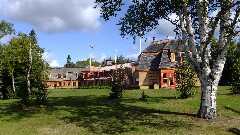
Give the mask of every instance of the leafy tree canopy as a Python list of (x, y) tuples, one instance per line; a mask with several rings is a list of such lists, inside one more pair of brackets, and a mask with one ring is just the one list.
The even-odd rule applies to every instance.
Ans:
[[(175, 31), (180, 40), (180, 43), (183, 47), (188, 60), (201, 82), (201, 92), (202, 90), (200, 108), (197, 115), (202, 118), (211, 119), (216, 118), (216, 94), (217, 88), (223, 69), (226, 60), (225, 56), (230, 43), (235, 36), (239, 36), (240, 30), (238, 26), (240, 22), (240, 1), (234, 0), (161, 0), (144, 0), (140, 1), (136, 0), (132, 0), (132, 4), (128, 7), (127, 12), (124, 17), (121, 18), (118, 24), (120, 27), (120, 35), (124, 37), (128, 35), (132, 36), (134, 40), (136, 36), (140, 36), (140, 31), (149, 32), (156, 28), (160, 19), (164, 19), (170, 22), (176, 27)], [(101, 7), (101, 14), (104, 19), (108, 21), (111, 16), (116, 16), (118, 11), (122, 9), (126, 1), (120, 0), (96, 0), (96, 4)], [(218, 38), (219, 48), (216, 56), (211, 56), (211, 42), (219, 25), (219, 34)], [(171, 13), (177, 16), (175, 19), (170, 18)], [(216, 16), (211, 14), (216, 13)]]

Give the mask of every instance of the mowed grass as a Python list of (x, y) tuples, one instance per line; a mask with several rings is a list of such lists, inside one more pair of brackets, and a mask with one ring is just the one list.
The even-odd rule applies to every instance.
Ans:
[(184, 99), (175, 99), (175, 89), (145, 90), (145, 94), (150, 96), (146, 101), (138, 100), (143, 90), (125, 90), (123, 99), (108, 99), (108, 97), (110, 90), (86, 90), (82, 89), (60, 90), (51, 90), (48, 103), (40, 108), (33, 108), (22, 110), (18, 104), (18, 100), (0, 100), (0, 135), (30, 135), (34, 134), (47, 135), (68, 135), (77, 134), (81, 135), (94, 134), (113, 134), (136, 135), (143, 135), (178, 134), (183, 135), (190, 134), (194, 135), (201, 134), (211, 135), (212, 134), (240, 134), (240, 95), (231, 95), (227, 87), (219, 87), (217, 98), (218, 117), (214, 120), (205, 120), (196, 117), (200, 102), (200, 91), (194, 98)]

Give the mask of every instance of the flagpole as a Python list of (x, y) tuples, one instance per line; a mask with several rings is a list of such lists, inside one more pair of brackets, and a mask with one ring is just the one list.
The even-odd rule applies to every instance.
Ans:
[(142, 51), (141, 47), (142, 49), (142, 37), (143, 31), (141, 31), (139, 32), (140, 36), (140, 48), (139, 46), (140, 50), (140, 55)]
[(91, 55), (93, 48), (94, 47), (90, 45), (90, 57), (89, 64), (91, 68), (92, 62), (91, 63), (92, 60)]
[(117, 50), (115, 48), (115, 64), (117, 64), (117, 55), (116, 57)]

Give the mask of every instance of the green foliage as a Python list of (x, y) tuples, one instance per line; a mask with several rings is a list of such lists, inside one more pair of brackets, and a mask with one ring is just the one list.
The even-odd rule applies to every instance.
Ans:
[[(118, 57), (117, 55), (117, 61), (116, 59), (117, 63), (118, 64), (122, 64), (131, 62), (130, 61), (130, 59), (129, 58), (125, 58), (121, 55)], [(116, 64), (114, 59), (112, 63), (113, 65)]]
[[(238, 58), (240, 58), (240, 42), (238, 42), (234, 41), (230, 43), (229, 46), (226, 56), (226, 60), (222, 74), (221, 79), (219, 83), (219, 85), (233, 85), (234, 81), (233, 80), (232, 74), (234, 77), (235, 73), (235, 69), (233, 69), (233, 67), (236, 63)], [(211, 42), (211, 51), (212, 61), (209, 63), (213, 63), (216, 60), (219, 53), (219, 43), (217, 39), (212, 39)]]
[[(2, 59), (0, 68), (1, 70), (0, 79), (2, 82), (1, 86), (1, 90), (5, 98), (10, 98), (12, 94), (12, 90), (15, 86), (16, 92), (13, 93), (17, 96), (21, 98), (21, 102), (26, 105), (31, 104), (31, 99), (34, 99), (34, 102), (39, 103), (44, 103), (47, 95), (43, 88), (45, 82), (48, 78), (49, 65), (42, 59), (42, 55), (44, 51), (37, 43), (37, 37), (33, 29), (29, 35), (23, 33), (19, 33), (17, 37), (12, 38), (10, 42), (6, 45), (3, 48), (2, 54), (0, 55)], [(32, 61), (30, 75), (30, 83), (31, 89), (32, 90), (28, 91), (27, 86), (27, 76), (30, 65), (29, 59), (30, 45), (31, 43)]]
[(71, 63), (71, 57), (72, 56), (68, 55), (67, 60), (67, 62), (64, 66), (64, 67), (71, 68), (75, 67), (75, 65), (72, 61)]
[(239, 57), (236, 61), (236, 62), (233, 67), (233, 71), (232, 76), (233, 82), (232, 86), (231, 91), (233, 94), (240, 94), (240, 59)]
[[(88, 60), (77, 61), (75, 65), (75, 67), (78, 67), (89, 66), (89, 60), (91, 59), (86, 59)], [(91, 62), (92, 66), (98, 66), (102, 64), (94, 60), (92, 60), (92, 64)]]
[(179, 63), (176, 68), (176, 72), (175, 73), (177, 81), (176, 91), (180, 98), (186, 98), (193, 97), (195, 95), (196, 91), (196, 89), (194, 88), (196, 81), (195, 77), (195, 73), (191, 67), (190, 67), (188, 62), (182, 62), (184, 63)]
[(35, 104), (40, 105), (45, 104), (47, 101), (49, 92), (47, 91), (46, 87), (43, 86), (37, 89), (33, 89), (32, 92), (32, 98), (35, 99)]
[(116, 73), (113, 73), (112, 78), (113, 76), (113, 79), (111, 83), (110, 82), (111, 88), (112, 93), (108, 93), (111, 95), (109, 97), (112, 99), (117, 99), (122, 98), (122, 94), (124, 89), (123, 85), (121, 85), (121, 81), (119, 76), (116, 76)]
[(149, 96), (145, 94), (144, 90), (141, 94), (141, 97), (138, 99), (143, 100), (147, 100), (145, 99), (149, 97)]
[(15, 32), (15, 30), (13, 28), (13, 24), (5, 21), (6, 20), (2, 20), (0, 23), (0, 39), (9, 34), (14, 34)]

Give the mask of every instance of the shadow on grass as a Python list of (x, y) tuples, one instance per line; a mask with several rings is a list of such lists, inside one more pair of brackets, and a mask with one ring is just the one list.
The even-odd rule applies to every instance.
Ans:
[[(172, 115), (185, 116), (195, 117), (195, 114), (191, 114), (185, 113), (168, 111), (164, 110), (150, 109), (142, 107), (129, 105), (128, 103), (132, 103), (141, 102), (140, 100), (132, 99), (116, 99), (112, 100), (105, 96), (70, 96), (68, 97), (49, 97), (49, 101), (46, 107), (26, 110), (23, 110), (17, 101), (0, 105), (1, 109), (0, 114), (5, 116), (4, 121), (20, 120), (23, 118), (30, 118), (36, 114), (40, 112), (45, 115), (58, 115), (57, 117), (67, 123), (72, 123), (80, 127), (84, 127), (94, 134), (117, 134), (132, 131), (140, 131), (144, 132), (147, 127), (166, 131), (178, 128), (188, 128), (194, 126), (186, 122), (180, 120)], [(159, 99), (159, 102), (163, 100), (165, 99)]]
[(236, 128), (230, 128), (228, 131), (236, 135), (240, 135), (240, 130)]
[(235, 109), (227, 106), (224, 107), (228, 110), (230, 110), (234, 112), (239, 114), (240, 116), (240, 110)]
[(40, 108), (38, 107), (34, 107), (27, 109), (23, 109), (22, 106), (21, 106), (19, 101), (13, 101), (15, 102), (7, 103), (1, 103), (0, 105), (0, 109), (1, 107), (0, 113), (2, 116), (0, 118), (2, 117), (6, 118), (3, 120), (8, 121), (17, 121), (23, 118), (30, 117), (39, 112)]
[(190, 127), (191, 125), (185, 122), (177, 120), (173, 118), (170, 120), (165, 117), (172, 117), (168, 115), (178, 115), (189, 116), (193, 117), (196, 115), (185, 113), (175, 112), (160, 110), (151, 109), (135, 106), (127, 105), (123, 103), (133, 102), (137, 100), (133, 99), (123, 99), (109, 100), (106, 96), (98, 97), (91, 96), (79, 97), (72, 97), (61, 98), (53, 97), (48, 99), (50, 99), (48, 111), (54, 113), (54, 111), (64, 110), (71, 113), (71, 116), (67, 116), (60, 118), (67, 123), (73, 123), (80, 127), (85, 127), (90, 131), (95, 134), (117, 134), (126, 132), (131, 131), (135, 131), (143, 130), (147, 127), (170, 130), (173, 128), (177, 128)]

